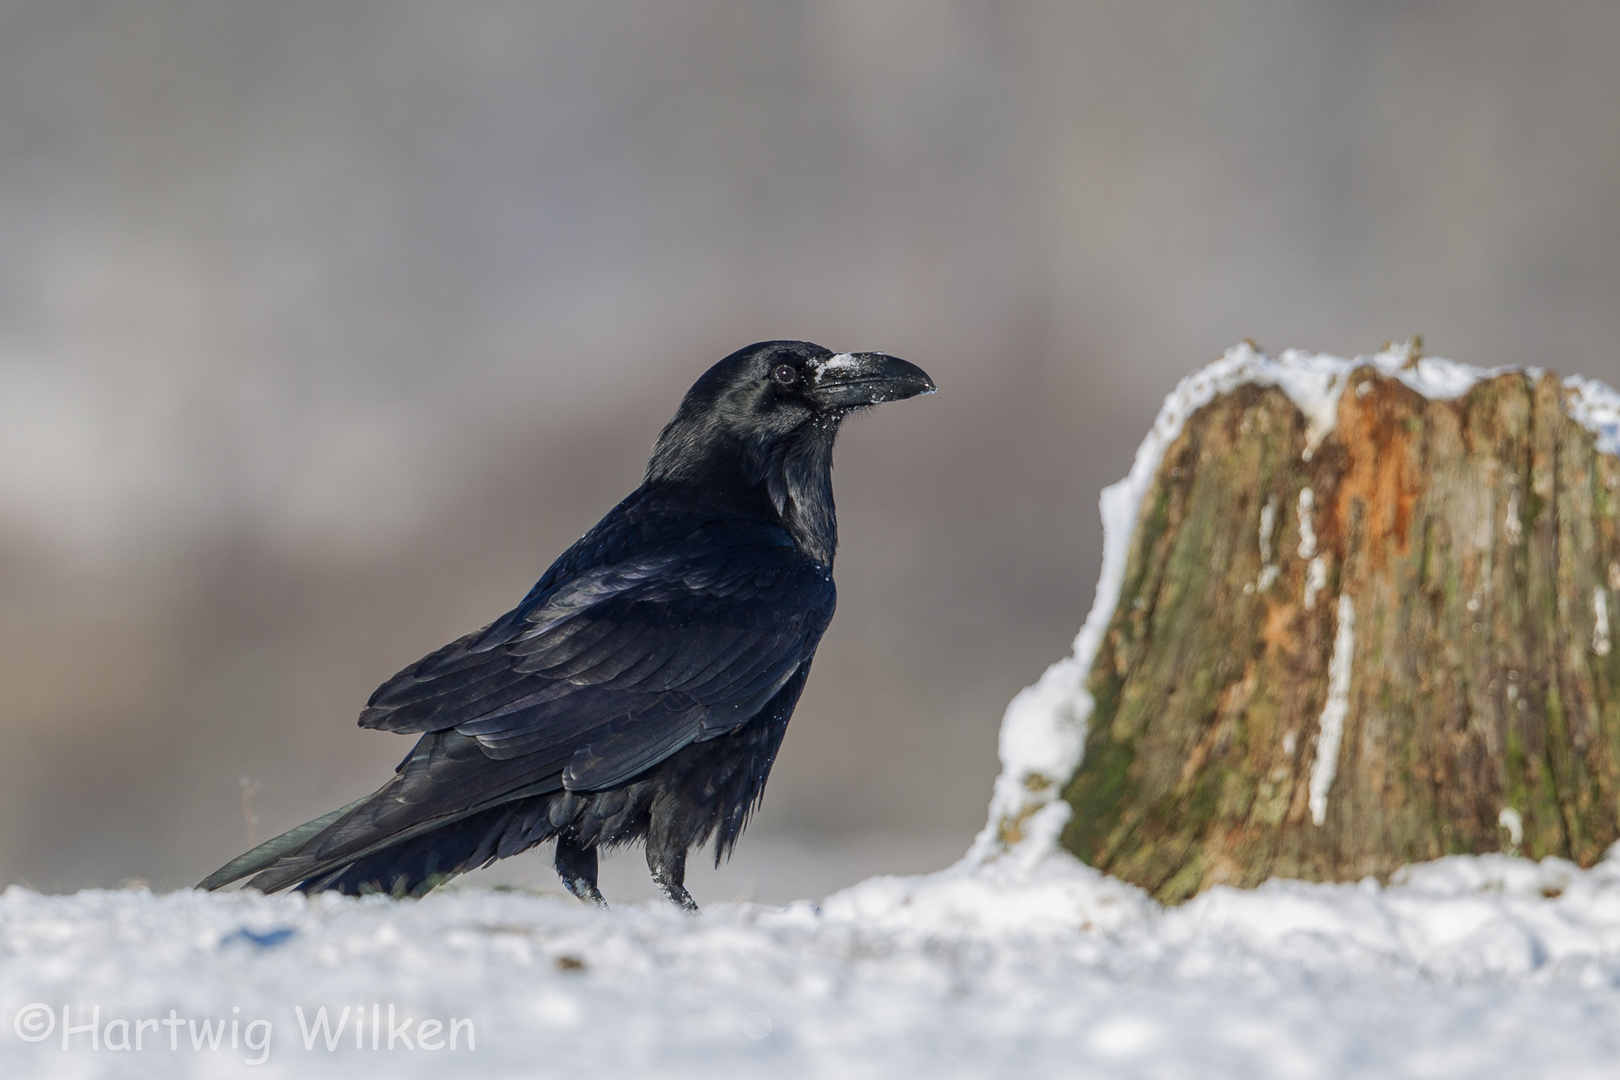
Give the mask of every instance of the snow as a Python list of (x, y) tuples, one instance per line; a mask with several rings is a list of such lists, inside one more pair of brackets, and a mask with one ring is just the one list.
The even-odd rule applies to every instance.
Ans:
[(1591, 648), (1593, 653), (1600, 657), (1607, 656), (1611, 650), (1610, 628), (1606, 594), (1601, 585), (1594, 587), (1593, 594), (1594, 626)]
[(830, 373), (833, 373), (857, 366), (858, 362), (851, 353), (843, 352), (832, 356), (813, 368), (813, 381), (819, 383), (823, 377)]
[(1316, 539), (1313, 520), (1314, 492), (1310, 486), (1304, 486), (1298, 495), (1298, 517), (1300, 540), (1297, 550), (1300, 558), (1308, 560), (1314, 557), (1316, 548)]
[(1259, 528), (1259, 545), (1263, 565), (1269, 565), (1272, 561), (1272, 550), (1271, 541), (1274, 528), (1277, 508), (1277, 501), (1274, 494), (1267, 501), (1261, 512)]
[[(1084, 681), (1118, 600), (1131, 531), (1166, 448), (1196, 408), (1246, 381), (1282, 387), (1309, 417), (1309, 454), (1330, 431), (1348, 374), (1367, 363), (1432, 397), (1455, 397), (1489, 373), (1399, 349), (1351, 361), (1288, 351), (1274, 361), (1245, 344), (1181, 383), (1140, 448), (1129, 477), (1102, 493), (1106, 554), (1094, 604), (1072, 652), (1007, 707), (989, 823), (959, 863), (930, 875), (874, 877), (819, 902), (716, 904), (696, 918), (657, 902), (596, 910), (559, 895), (455, 883), (419, 901), (119, 890), (50, 897), (16, 886), (0, 894), (0, 1077), (542, 1077), (959, 1077), (1440, 1078), (1497, 1075), (1609, 1077), (1620, 1054), (1620, 847), (1593, 869), (1505, 856), (1452, 857), (1400, 871), (1388, 886), (1271, 881), (1254, 890), (1212, 889), (1174, 909), (1081, 864), (1056, 846), (1069, 812), (1059, 793), (1080, 760), (1091, 703)], [(1355, 602), (1342, 594), (1311, 786), (1312, 819), (1323, 821), (1349, 695)], [(1566, 405), (1610, 453), (1620, 446), (1620, 395), (1587, 380), (1569, 380)], [(1327, 585), (1319, 554), (1304, 545), (1313, 504), (1300, 496), (1301, 558), (1310, 560), (1306, 605)], [(1269, 566), (1276, 507), (1268, 502), (1257, 540)], [(1507, 809), (1501, 822), (1517, 847), (1524, 823)]]
[[(1609, 1076), (1620, 1049), (1620, 860), (1585, 871), (1555, 859), (1536, 864), (1504, 856), (1456, 857), (1409, 869), (1388, 887), (1274, 881), (1254, 890), (1214, 889), (1172, 910), (1058, 852), (906, 878), (877, 877), (812, 905), (718, 905), (696, 919), (659, 903), (599, 911), (558, 896), (453, 888), (417, 901), (122, 890), (49, 897), (13, 886), (0, 897), (0, 1074), (9, 1077), (443, 1077), (908, 1077), (1475, 1077), (1483, 1075)], [(108, 1049), (132, 1041), (140, 1028), (141, 1050)]]
[(1567, 414), (1578, 423), (1596, 435), (1599, 451), (1620, 457), (1620, 393), (1598, 381), (1580, 376), (1573, 376), (1563, 381), (1566, 389), (1565, 407)]
[(1258, 540), (1262, 563), (1262, 568), (1253, 588), (1260, 592), (1266, 592), (1279, 576), (1281, 569), (1279, 565), (1273, 561), (1272, 535), (1275, 527), (1278, 504), (1277, 497), (1272, 495), (1261, 510)]
[(1351, 596), (1341, 592), (1338, 602), (1334, 648), (1330, 659), (1328, 694), (1319, 720), (1317, 750), (1309, 780), (1309, 807), (1313, 823), (1319, 827), (1325, 822), (1328, 796), (1335, 776), (1345, 719), (1348, 715), (1354, 645), (1354, 605)]
[(1306, 611), (1314, 610), (1316, 595), (1326, 587), (1328, 582), (1325, 559), (1318, 554), (1310, 560), (1307, 569), (1307, 576), (1304, 588), (1303, 604)]
[(1515, 809), (1511, 807), (1503, 807), (1498, 816), (1498, 821), (1501, 826), (1508, 830), (1511, 849), (1516, 852), (1523, 843), (1523, 824), (1522, 815)]

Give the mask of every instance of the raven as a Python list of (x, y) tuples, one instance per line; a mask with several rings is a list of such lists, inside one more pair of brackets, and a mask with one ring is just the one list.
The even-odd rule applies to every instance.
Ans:
[(513, 611), (411, 664), (376, 690), (358, 719), (363, 728), (422, 735), (390, 779), (374, 793), (257, 846), (202, 881), (210, 890), (251, 875), (247, 887), (420, 896), (450, 877), (555, 839), (555, 869), (571, 894), (600, 905), (596, 849), (643, 841), (650, 874), (672, 903), (697, 910), (684, 884), (687, 851), (714, 837), (716, 865), (731, 852), (757, 804), (836, 601), (832, 570), (837, 537), (831, 478), (831, 450), (843, 419), (859, 409), (936, 390), (927, 374), (907, 361), (877, 353), (838, 353), (805, 341), (769, 341), (748, 346), (718, 362), (698, 379), (655, 444), (642, 484), (556, 560)]

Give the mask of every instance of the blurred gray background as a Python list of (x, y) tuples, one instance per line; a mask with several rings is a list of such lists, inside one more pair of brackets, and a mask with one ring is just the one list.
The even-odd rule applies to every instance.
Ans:
[[(855, 419), (838, 452), (841, 604), (756, 822), (727, 870), (695, 874), (698, 899), (818, 895), (870, 872), (928, 870), (956, 856), (983, 820), (1002, 705), (1066, 650), (1090, 603), (1100, 547), (1096, 492), (1123, 473), (1162, 396), (1180, 376), (1242, 338), (1353, 355), (1420, 331), (1433, 352), (1481, 365), (1532, 363), (1620, 382), (1620, 3), (1592, 2), (1030, 3), (905, 0), (512, 3), (0, 1), (0, 880), (56, 890), (142, 878), (161, 888), (189, 884), (244, 848), (378, 785), (410, 742), (354, 727), (370, 689), (408, 661), (505, 611), (568, 543), (634, 486), (655, 433), (698, 372), (739, 345), (775, 336), (898, 353), (931, 371), (941, 393)], [(626, 854), (607, 868), (609, 896), (645, 896), (645, 872)], [(526, 855), (480, 880), (553, 883), (542, 856)]]

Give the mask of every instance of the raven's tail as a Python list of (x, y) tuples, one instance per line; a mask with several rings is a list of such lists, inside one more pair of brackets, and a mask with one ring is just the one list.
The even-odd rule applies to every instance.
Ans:
[(488, 776), (518, 763), (482, 759), (484, 778), (519, 782), (497, 795), (479, 797), (457, 782), (463, 770), (453, 767), (476, 753), (474, 740), (449, 732), (425, 736), (389, 782), (372, 794), (267, 841), (222, 867), (198, 885), (209, 891), (252, 875), (245, 886), (270, 893), (293, 885), (306, 892), (330, 889), (352, 894), (379, 892), (400, 896), (421, 895), (448, 878), (534, 846), (556, 834), (547, 814), (551, 793), (561, 789), (560, 778), (554, 775), (535, 781), (531, 775)]
[(338, 854), (322, 854), (339, 835), (329, 836), (344, 818), (377, 798), (381, 791), (274, 838), (227, 864), (200, 883), (199, 888), (212, 890), (253, 874), (246, 886), (270, 893), (294, 885), (303, 892), (333, 890), (352, 895), (378, 892), (398, 896), (420, 896), (451, 877), (517, 853), (551, 838), (555, 832), (546, 815), (549, 798), (536, 796), (432, 822), (429, 827), (407, 830), (407, 834), (390, 836), (356, 850), (349, 844), (338, 843)]
[(374, 797), (374, 793), (268, 840), (226, 864), (199, 883), (198, 888), (211, 891), (252, 874), (269, 869), (288, 856), (292, 856), (336, 822)]
[(503, 805), (451, 822), (412, 840), (401, 842), (305, 878), (298, 886), (301, 891), (335, 890), (350, 895), (378, 892), (397, 896), (421, 896), (449, 878), (519, 852), (549, 839), (555, 832), (546, 819), (547, 799), (542, 796)]

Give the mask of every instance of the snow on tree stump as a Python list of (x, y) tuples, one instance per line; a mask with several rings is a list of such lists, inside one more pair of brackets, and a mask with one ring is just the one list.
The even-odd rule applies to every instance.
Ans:
[(1387, 877), (1396, 867), (1453, 853), (1516, 852), (1593, 864), (1620, 835), (1620, 657), (1611, 646), (1611, 616), (1620, 586), (1620, 461), (1614, 455), (1620, 398), (1600, 384), (1527, 370), (1488, 372), (1418, 356), (1416, 344), (1355, 361), (1293, 353), (1274, 361), (1244, 345), (1182, 384), (1140, 453), (1132, 477), (1104, 494), (1108, 549), (1096, 606), (1074, 654), (1011, 706), (1003, 733), (1004, 771), (979, 855), (1024, 842), (1037, 813), (1047, 818), (1046, 834), (1089, 864), (1175, 903), (1217, 883), (1251, 887), (1272, 876), (1337, 881)]

